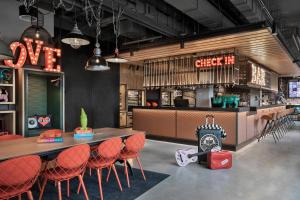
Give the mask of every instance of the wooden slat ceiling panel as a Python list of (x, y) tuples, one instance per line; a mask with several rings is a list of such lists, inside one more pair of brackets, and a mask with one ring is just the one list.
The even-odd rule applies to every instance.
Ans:
[(149, 59), (153, 59), (171, 56), (176, 56), (193, 53), (198, 53), (210, 51), (230, 49), (235, 48), (241, 54), (246, 56), (271, 69), (280, 74), (287, 75), (300, 75), (300, 68), (295, 64), (292, 61), (285, 49), (281, 45), (279, 41), (273, 36), (267, 28), (264, 28), (259, 30), (215, 37), (191, 41), (185, 43), (183, 48), (181, 49), (179, 44), (175, 44), (139, 50), (134, 52), (133, 56), (130, 56), (130, 52), (121, 54), (121, 56), (127, 59), (131, 62), (138, 62)]

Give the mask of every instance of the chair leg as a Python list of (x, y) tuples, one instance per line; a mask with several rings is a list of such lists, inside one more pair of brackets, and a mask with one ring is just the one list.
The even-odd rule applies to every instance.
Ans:
[(27, 196), (29, 200), (33, 200), (33, 198), (31, 190), (30, 190), (28, 191), (27, 192)]
[(18, 195), (18, 200), (21, 200), (22, 199), (22, 195), (20, 195), (22, 194)]
[(138, 155), (137, 158), (136, 158), (139, 166), (144, 179), (146, 182), (146, 179), (142, 165), (140, 159)]
[(109, 180), (110, 175), (111, 171), (111, 166), (108, 167), (108, 172), (106, 180), (107, 183)]
[[(79, 181), (77, 190), (77, 194), (81, 193), (80, 192), (81, 186), (81, 182)], [(82, 180), (85, 174), (86, 170), (84, 170), (82, 176)], [(91, 169), (91, 168), (90, 167), (90, 169)]]
[(68, 178), (67, 183), (67, 197), (70, 197), (70, 183), (68, 182), (70, 182)]
[(121, 192), (122, 190), (122, 188), (121, 183), (119, 178), (114, 164), (109, 168), (111, 169), (112, 168), (114, 172), (116, 178)]
[(85, 197), (85, 200), (89, 200), (88, 194), (87, 193), (86, 188), (84, 184), (84, 182), (82, 176), (83, 175), (79, 175), (78, 177), (83, 189)]
[(103, 200), (103, 196), (102, 185), (102, 169), (97, 169), (98, 183), (99, 185), (100, 199)]
[(92, 168), (89, 168), (89, 174), (91, 177), (92, 173)]
[(59, 181), (57, 182), (58, 188), (58, 199), (61, 200), (62, 200), (61, 186), (61, 182)]
[(41, 188), (41, 189), (39, 197), (39, 200), (41, 200), (45, 189), (45, 187), (47, 183), (48, 179), (46, 178), (45, 177)]
[(130, 184), (128, 172), (128, 168), (127, 163), (125, 158), (124, 161), (124, 165), (126, 178), (127, 182), (128, 188), (130, 188)]

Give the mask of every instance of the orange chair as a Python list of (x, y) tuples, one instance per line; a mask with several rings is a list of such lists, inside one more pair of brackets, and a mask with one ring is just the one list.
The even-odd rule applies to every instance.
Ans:
[(145, 135), (141, 133), (137, 133), (139, 134), (136, 134), (127, 138), (125, 142), (125, 146), (123, 150), (121, 152), (119, 159), (123, 160), (124, 164), (126, 178), (128, 187), (130, 187), (130, 183), (129, 179), (127, 161), (129, 159), (136, 159), (139, 166), (144, 179), (146, 182), (146, 179), (141, 162), (139, 156), (139, 152), (144, 148), (145, 140)]
[(10, 135), (1, 135), (0, 138), (0, 143), (2, 141), (6, 141), (11, 140), (20, 139), (24, 137), (20, 135), (14, 135), (8, 134)]
[[(122, 191), (122, 187), (119, 178), (114, 164), (119, 156), (120, 153), (122, 148), (122, 142), (121, 138), (112, 138), (101, 143), (96, 150), (96, 152), (92, 152), (89, 161), (87, 165), (90, 169), (96, 169), (98, 178), (98, 180), (100, 195), (101, 200), (103, 200), (102, 181), (102, 169), (106, 168), (110, 169), (112, 168), (116, 177), (118, 185), (121, 191)], [(81, 184), (79, 184), (78, 191), (79, 193)]]
[(43, 178), (44, 178), (39, 197), (39, 200), (41, 200), (48, 180), (56, 181), (58, 188), (58, 200), (62, 200), (61, 187), (61, 181), (67, 181), (67, 196), (70, 197), (69, 186), (69, 180), (73, 178), (78, 177), (79, 181), (83, 187), (85, 198), (87, 200), (89, 199), (83, 180), (82, 175), (85, 169), (87, 163), (90, 156), (90, 148), (88, 144), (83, 144), (67, 149), (60, 153), (54, 161), (49, 161), (43, 174), (42, 173)]
[(23, 193), (27, 193), (28, 199), (33, 200), (33, 197), (31, 192), (31, 188), (35, 182), (39, 174), (41, 167), (41, 160), (39, 156), (32, 155), (20, 157), (5, 161), (0, 164), (0, 199), (9, 199), (17, 196), (20, 200)]

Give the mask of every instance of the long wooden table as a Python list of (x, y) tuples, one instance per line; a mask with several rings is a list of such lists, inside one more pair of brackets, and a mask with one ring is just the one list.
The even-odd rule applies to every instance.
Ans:
[(142, 131), (128, 130), (124, 129), (110, 128), (102, 128), (98, 129), (94, 129), (94, 134), (93, 138), (87, 139), (73, 139), (73, 133), (63, 133), (64, 142), (60, 143), (36, 143), (37, 137), (32, 137), (14, 140), (8, 141), (0, 142), (0, 161), (10, 159), (16, 157), (35, 154), (36, 155), (44, 156), (58, 152), (62, 151), (64, 149), (81, 144), (97, 144), (103, 141), (114, 137), (118, 137), (125, 138), (136, 133), (145, 133)]

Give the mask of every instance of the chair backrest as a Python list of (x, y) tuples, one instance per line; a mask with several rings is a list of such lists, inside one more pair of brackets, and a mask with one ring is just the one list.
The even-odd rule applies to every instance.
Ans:
[(39, 156), (33, 155), (29, 155), (31, 156), (25, 156), (12, 159), (0, 163), (0, 189), (2, 185), (3, 186), (8, 186), (12, 187), (13, 186), (17, 187), (17, 185), (24, 185), (27, 183), (34, 182), (40, 171), (41, 167), (41, 160)]
[(101, 158), (108, 159), (112, 159), (117, 158), (120, 153), (120, 152), (122, 148), (122, 142), (121, 138), (119, 138), (115, 137), (117, 138), (112, 138), (105, 141), (101, 143), (98, 147), (98, 154)]
[(86, 144), (81, 144), (67, 149), (60, 153), (57, 158), (57, 166), (67, 169), (75, 169), (80, 168), (85, 166), (89, 158), (90, 154), (90, 146)]
[(20, 139), (24, 137), (20, 135), (1, 135), (0, 138), (0, 143), (2, 141), (6, 141), (11, 140)]
[(142, 133), (138, 133), (136, 134), (135, 134), (127, 138), (125, 143), (125, 147), (127, 151), (132, 152), (137, 152), (141, 151), (144, 147), (145, 141), (145, 135)]

